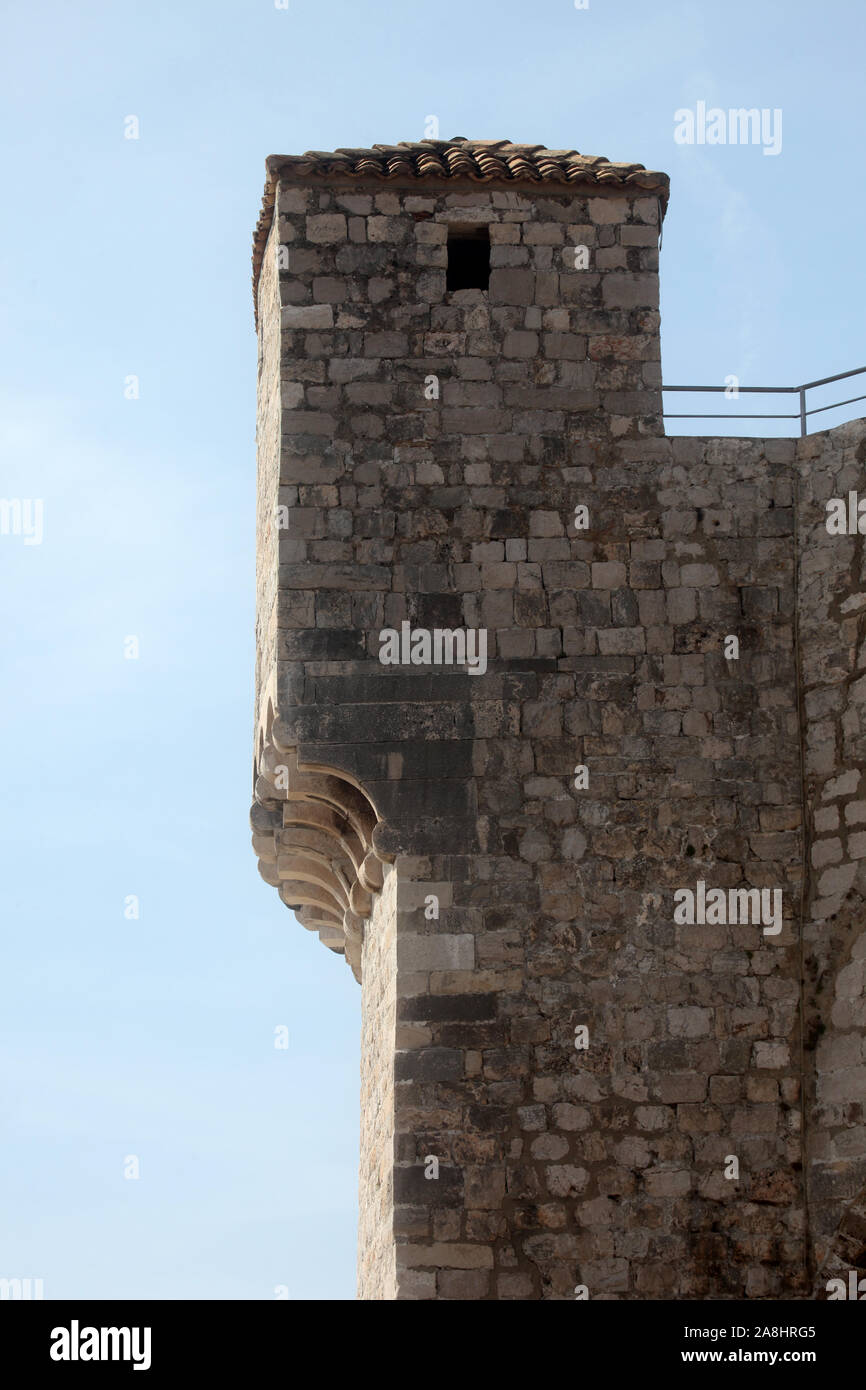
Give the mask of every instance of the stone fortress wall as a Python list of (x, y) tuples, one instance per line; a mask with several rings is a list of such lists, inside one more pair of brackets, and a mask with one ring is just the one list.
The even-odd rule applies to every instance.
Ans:
[[(456, 141), (272, 160), (255, 253), (259, 356), (259, 595), (254, 843), (263, 877), (363, 982), (360, 1297), (370, 1299), (811, 1298), (831, 1272), (866, 1263), (866, 1054), (864, 1044), (866, 793), (860, 714), (866, 694), (862, 537), (827, 532), (825, 503), (858, 487), (866, 460), (866, 421), (798, 440), (665, 438), (661, 417), (657, 244), (668, 193), (665, 175), (538, 148)], [(448, 290), (449, 240), (488, 229), (489, 286)], [(431, 661), (424, 633), (486, 634), (474, 667)], [(705, 921), (682, 921), (684, 889), (704, 900), (721, 888)]]

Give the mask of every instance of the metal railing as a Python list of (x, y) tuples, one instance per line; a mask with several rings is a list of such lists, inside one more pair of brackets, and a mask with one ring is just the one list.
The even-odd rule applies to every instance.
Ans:
[(730, 393), (730, 399), (736, 399), (743, 394), (795, 394), (799, 396), (799, 411), (792, 413), (779, 412), (762, 414), (748, 414), (731, 412), (690, 414), (663, 412), (666, 419), (800, 419), (800, 436), (806, 436), (808, 417), (866, 399), (866, 394), (824, 406), (807, 409), (807, 392), (817, 387), (866, 373), (866, 367), (792, 387), (772, 388), (767, 387), (691, 386), (662, 386), (662, 392)]

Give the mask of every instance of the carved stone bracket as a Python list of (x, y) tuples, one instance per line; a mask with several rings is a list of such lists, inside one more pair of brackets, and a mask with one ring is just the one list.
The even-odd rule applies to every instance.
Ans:
[(380, 820), (368, 796), (347, 774), (325, 766), (307, 766), (300, 764), (297, 750), (282, 746), (277, 739), (271, 703), (260, 735), (251, 819), (253, 848), (259, 858), (259, 871), (307, 930), (318, 932), (321, 941), (333, 951), (343, 953), (359, 981), (365, 919), (370, 917), (374, 896), (382, 886), (384, 860), (373, 847), (373, 833)]

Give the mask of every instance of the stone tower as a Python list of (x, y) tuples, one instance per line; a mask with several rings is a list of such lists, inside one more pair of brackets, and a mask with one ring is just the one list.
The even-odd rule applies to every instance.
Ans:
[(363, 983), (360, 1297), (365, 1299), (806, 1298), (866, 1245), (858, 1195), (866, 1182), (864, 922), (866, 634), (862, 538), (828, 532), (824, 504), (862, 483), (864, 422), (800, 440), (665, 438), (661, 414), (657, 247), (669, 190), (666, 175), (558, 149), (459, 139), (271, 158), (253, 255), (259, 358), (258, 588), (254, 842), (263, 878)]

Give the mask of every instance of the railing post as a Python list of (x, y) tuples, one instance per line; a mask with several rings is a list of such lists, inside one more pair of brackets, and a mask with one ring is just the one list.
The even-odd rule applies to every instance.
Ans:
[(805, 437), (807, 433), (806, 396), (806, 389), (804, 385), (799, 391), (800, 403), (800, 413), (801, 437)]

